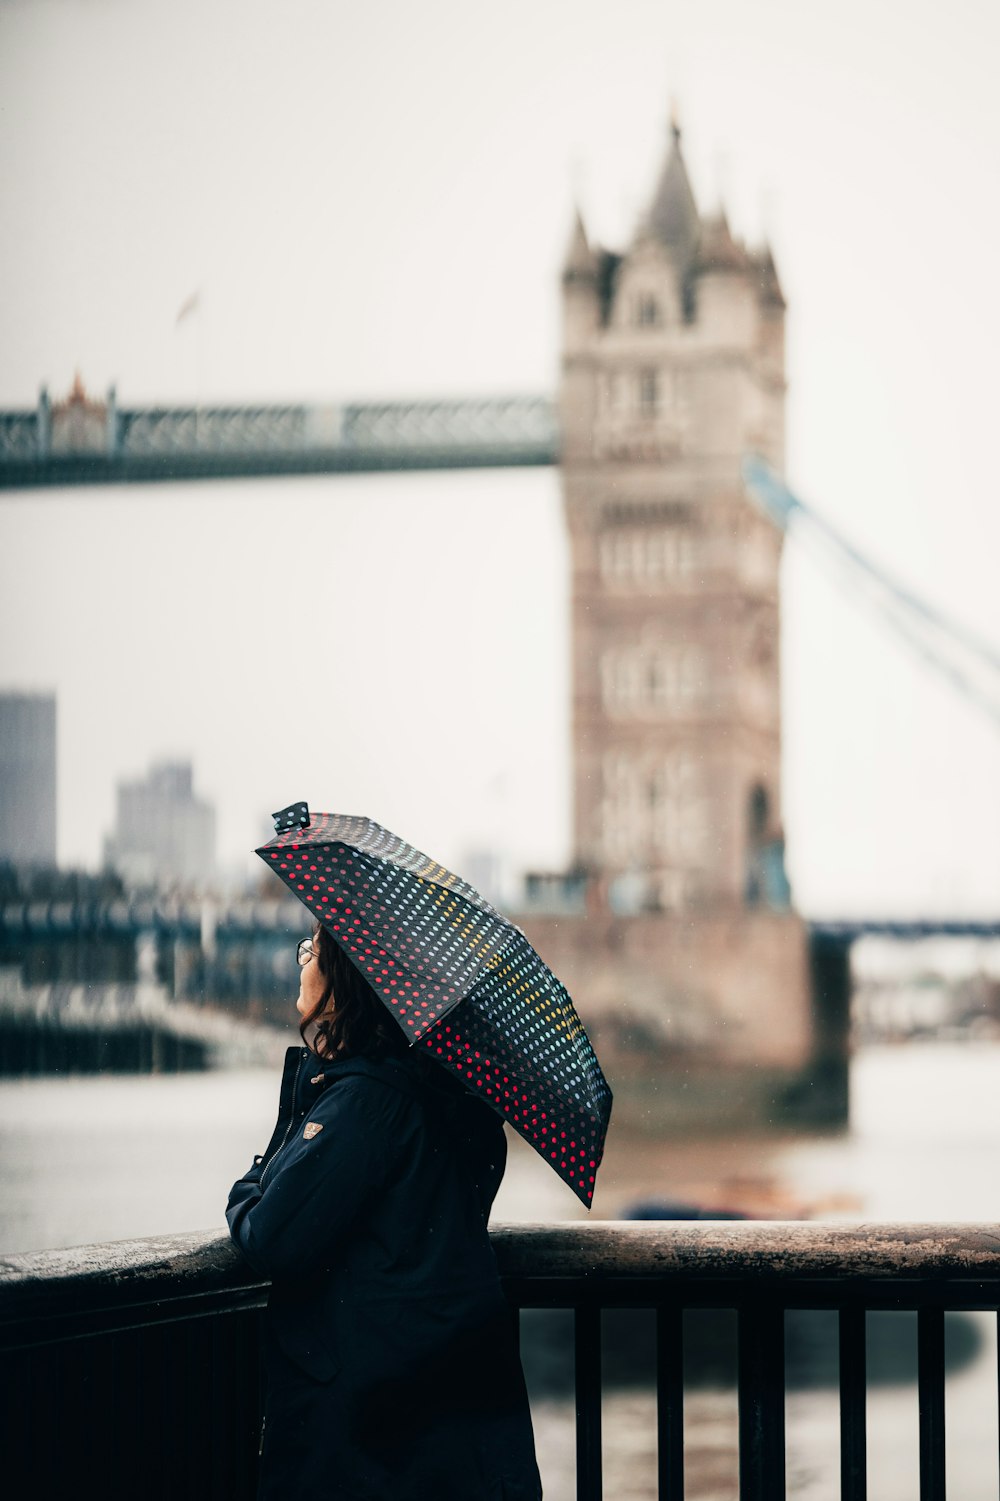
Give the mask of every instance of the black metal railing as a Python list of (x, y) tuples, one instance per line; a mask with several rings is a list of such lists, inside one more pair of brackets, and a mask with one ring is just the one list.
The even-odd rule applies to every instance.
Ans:
[[(847, 1501), (866, 1498), (866, 1310), (915, 1309), (918, 1329), (919, 1501), (943, 1501), (945, 1494), (945, 1310), (1000, 1310), (1000, 1229), (991, 1226), (722, 1223), (604, 1223), (497, 1227), (492, 1237), (510, 1301), (516, 1309), (573, 1309), (578, 1501), (595, 1501), (602, 1496), (602, 1309), (648, 1309), (655, 1319), (658, 1496), (681, 1501), (684, 1494), (685, 1310), (735, 1309), (738, 1327), (739, 1491), (741, 1501), (776, 1501), (785, 1495), (785, 1319), (795, 1309), (835, 1309), (839, 1323), (840, 1494)], [(117, 1497), (252, 1498), (259, 1419), (259, 1321), (267, 1290), (223, 1238), (190, 1235), (4, 1258), (0, 1263), (2, 1469), (6, 1495), (60, 1498), (72, 1492)]]

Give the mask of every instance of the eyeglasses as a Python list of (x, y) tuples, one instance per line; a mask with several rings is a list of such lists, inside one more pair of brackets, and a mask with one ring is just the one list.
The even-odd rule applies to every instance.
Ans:
[(312, 939), (306, 938), (299, 941), (297, 945), (296, 954), (297, 963), (300, 967), (305, 965), (313, 958), (318, 957), (317, 950), (314, 948)]

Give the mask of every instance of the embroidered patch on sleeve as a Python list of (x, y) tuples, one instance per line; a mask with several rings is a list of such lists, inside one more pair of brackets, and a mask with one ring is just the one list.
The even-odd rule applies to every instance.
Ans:
[(323, 1128), (322, 1123), (314, 1122), (315, 1121), (306, 1123), (303, 1133), (304, 1140), (310, 1140), (316, 1136)]

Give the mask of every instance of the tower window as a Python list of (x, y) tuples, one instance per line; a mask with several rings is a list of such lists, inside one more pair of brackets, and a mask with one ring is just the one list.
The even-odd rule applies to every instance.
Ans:
[(768, 825), (770, 814), (769, 800), (767, 792), (764, 786), (758, 783), (752, 789), (749, 800), (748, 809), (748, 818), (751, 837), (755, 840), (760, 840), (764, 835)]
[(669, 717), (696, 712), (706, 692), (703, 655), (695, 648), (677, 648), (657, 642), (646, 642), (627, 647), (615, 647), (603, 653), (600, 664), (602, 706), (614, 717)]
[(661, 319), (659, 306), (657, 300), (650, 294), (644, 293), (639, 295), (636, 301), (635, 312), (636, 324), (641, 327), (656, 327), (660, 325)]
[(659, 384), (657, 370), (644, 370), (639, 373), (639, 382), (638, 389), (640, 414), (645, 417), (652, 417), (658, 414), (659, 406)]
[(693, 573), (698, 554), (696, 539), (685, 530), (676, 527), (611, 530), (602, 535), (600, 546), (600, 570), (603, 578), (616, 584), (634, 584), (647, 589), (665, 588), (673, 579), (689, 576)]

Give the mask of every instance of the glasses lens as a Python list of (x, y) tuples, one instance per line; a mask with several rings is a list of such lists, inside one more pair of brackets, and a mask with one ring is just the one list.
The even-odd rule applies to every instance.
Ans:
[(313, 956), (314, 952), (311, 939), (304, 939), (299, 941), (297, 948), (297, 961), (300, 966), (306, 965)]

